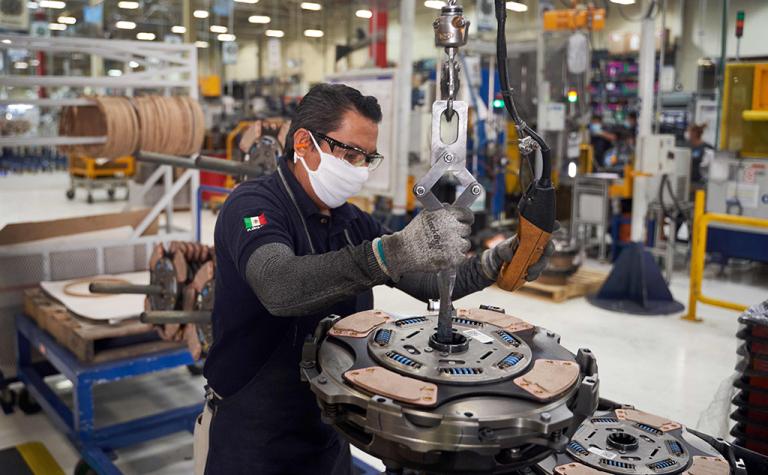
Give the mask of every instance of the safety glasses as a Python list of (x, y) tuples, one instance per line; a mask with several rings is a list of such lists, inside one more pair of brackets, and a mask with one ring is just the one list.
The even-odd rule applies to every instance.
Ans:
[[(315, 137), (324, 141), (329, 145), (331, 152), (336, 156), (346, 161), (352, 165), (358, 167), (367, 166), (371, 172), (380, 165), (385, 157), (377, 152), (370, 153), (360, 148), (346, 144), (319, 132), (310, 131)], [(341, 156), (337, 155), (336, 149), (343, 153)]]

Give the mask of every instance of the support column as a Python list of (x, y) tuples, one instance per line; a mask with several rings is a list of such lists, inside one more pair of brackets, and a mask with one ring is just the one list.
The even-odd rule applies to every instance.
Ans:
[[(413, 33), (415, 26), (415, 0), (400, 0), (400, 24), (401, 28), (400, 44), (401, 44), (397, 75), (397, 133), (396, 154), (393, 165), (395, 169), (394, 178), (394, 192), (392, 210), (395, 220), (395, 227), (403, 227), (406, 211), (407, 194), (408, 172), (408, 157), (410, 130), (411, 104), (411, 93), (413, 69), (413, 63), (412, 48), (408, 47), (413, 41)], [(384, 60), (386, 63), (386, 42), (384, 52)]]

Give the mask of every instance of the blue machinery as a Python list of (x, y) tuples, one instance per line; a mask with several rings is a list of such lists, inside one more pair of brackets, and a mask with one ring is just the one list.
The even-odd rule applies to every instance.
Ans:
[[(177, 432), (193, 430), (195, 419), (202, 409), (202, 403), (179, 408), (159, 414), (143, 417), (97, 429), (94, 423), (94, 404), (92, 390), (94, 385), (138, 376), (194, 363), (192, 356), (185, 347), (144, 355), (139, 357), (98, 364), (84, 364), (77, 360), (72, 353), (55, 342), (49, 335), (26, 316), (18, 316), (16, 320), (18, 376), (43, 409), (55, 426), (67, 436), (79, 451), (84, 461), (100, 475), (117, 475), (121, 473), (110, 458), (110, 454), (116, 449), (165, 436)], [(47, 374), (31, 361), (31, 351), (33, 347), (43, 354), (54, 368), (73, 383), (74, 414), (43, 380)]]

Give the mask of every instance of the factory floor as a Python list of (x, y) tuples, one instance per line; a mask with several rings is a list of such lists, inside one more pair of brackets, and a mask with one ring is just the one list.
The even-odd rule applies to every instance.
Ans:
[[(702, 323), (691, 323), (681, 320), (678, 315), (645, 317), (614, 313), (596, 308), (581, 297), (558, 304), (519, 293), (509, 294), (494, 287), (459, 300), (456, 306), (467, 307), (488, 304), (503, 307), (509, 313), (562, 335), (562, 345), (573, 351), (581, 347), (591, 348), (598, 360), (601, 396), (659, 414), (712, 433), (721, 429), (728, 414), (723, 404), (712, 404), (721, 388), (726, 388), (736, 362), (736, 312), (702, 305), (698, 308)], [(95, 393), (97, 425), (124, 420), (189, 403), (202, 396), (203, 378), (190, 376), (185, 368), (144, 377), (98, 386)], [(121, 210), (123, 203), (98, 202), (89, 206), (79, 194), (73, 203), (63, 197), (68, 182), (63, 174), (0, 177), (0, 227), (9, 222), (40, 220)], [(127, 474), (186, 474), (192, 471), (192, 443), (190, 434), (177, 434), (154, 442), (118, 451), (117, 465)], [(27, 416), (18, 411), (10, 415), (0, 417), (0, 448), (35, 440), (43, 442), (68, 474), (80, 457), (67, 439), (53, 427), (44, 414)], [(760, 302), (768, 297), (768, 272), (765, 267), (727, 269), (722, 276), (714, 266), (707, 269), (704, 291), (711, 296), (749, 304)], [(404, 314), (423, 312), (424, 304), (388, 287), (377, 287), (374, 291), (377, 306), (392, 312)], [(670, 288), (675, 298), (688, 305), (688, 272), (682, 269), (674, 275)], [(211, 242), (215, 215), (207, 211), (203, 215), (203, 241)], [(53, 379), (51, 383), (59, 393), (72, 392), (66, 381)], [(178, 224), (187, 223), (190, 217), (185, 213), (177, 213)], [(607, 265), (588, 260), (587, 267), (609, 269)]]

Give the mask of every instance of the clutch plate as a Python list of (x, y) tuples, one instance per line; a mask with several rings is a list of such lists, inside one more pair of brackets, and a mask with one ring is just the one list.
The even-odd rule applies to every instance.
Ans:
[(377, 309), (343, 317), (332, 316), (321, 322), (312, 340), (305, 343), (302, 364), (302, 377), (310, 384), (322, 410), (323, 419), (359, 448), (383, 460), (389, 469), (405, 468), (436, 473), (505, 473), (540, 462), (555, 450), (564, 450), (576, 427), (597, 408), (598, 380), (596, 359), (588, 349), (581, 349), (574, 355), (559, 344), (559, 336), (491, 307), (456, 310), (453, 317), (454, 340), (463, 342), (449, 350), (431, 342), (437, 326), (437, 315), (398, 316)]

